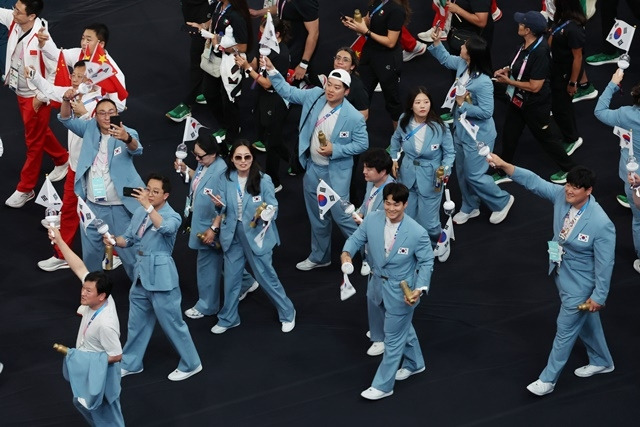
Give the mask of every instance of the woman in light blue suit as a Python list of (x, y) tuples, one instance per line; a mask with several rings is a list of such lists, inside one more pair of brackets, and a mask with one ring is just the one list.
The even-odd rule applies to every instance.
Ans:
[(277, 309), (283, 332), (289, 332), (295, 327), (295, 312), (292, 302), (287, 296), (272, 265), (272, 252), (275, 245), (280, 243), (275, 221), (278, 203), (270, 176), (261, 173), (257, 162), (254, 162), (253, 148), (247, 140), (238, 140), (232, 145), (229, 168), (218, 186), (217, 194), (221, 202), (216, 205), (221, 207), (220, 215), (215, 219), (215, 224), (220, 227), (220, 240), (224, 254), (225, 275), (224, 280), (224, 306), (218, 314), (218, 323), (210, 330), (215, 334), (220, 334), (231, 328), (239, 325), (238, 303), (241, 278), (245, 263), (248, 262), (258, 282)]
[[(614, 94), (620, 90), (620, 86), (624, 73), (618, 69), (598, 100), (594, 113), (596, 117), (602, 122), (608, 125), (621, 127), (627, 131), (631, 129), (633, 137), (632, 139), (634, 156), (637, 158), (640, 154), (640, 84), (634, 86), (631, 92), (634, 101), (632, 106), (624, 106), (614, 110), (609, 107)], [(640, 209), (632, 203), (630, 203), (633, 216), (632, 223), (632, 231), (633, 241), (637, 259), (633, 262), (633, 267), (640, 274)], [(626, 167), (629, 157), (629, 150), (625, 148), (620, 148), (619, 172), (619, 176), (625, 184), (625, 192), (628, 201), (633, 202), (633, 197), (631, 188), (627, 183), (627, 177), (628, 173)]]
[[(514, 198), (496, 184), (492, 177), (486, 174), (489, 166), (483, 157), (479, 155), (476, 140), (484, 143), (492, 152), (497, 134), (493, 118), (494, 106), (491, 59), (486, 41), (475, 35), (468, 39), (461, 49), (460, 56), (450, 55), (441, 43), (437, 34), (434, 43), (427, 49), (445, 67), (456, 71), (458, 86), (465, 86), (468, 95), (457, 96), (452, 110), (454, 131), (453, 136), (456, 155), (456, 173), (462, 196), (461, 210), (452, 219), (457, 224), (462, 224), (479, 215), (480, 202), (484, 202), (492, 212), (490, 222), (496, 224), (504, 220), (513, 202)], [(480, 127), (475, 141), (460, 123), (460, 117), (463, 113), (471, 124)], [(441, 30), (436, 27), (436, 34)]]
[[(405, 110), (391, 139), (391, 157), (394, 161), (393, 166), (393, 174), (398, 180), (409, 188), (409, 202), (406, 213), (413, 218), (428, 231), (433, 246), (435, 247), (442, 231), (439, 211), (443, 192), (441, 182), (438, 191), (435, 187), (436, 170), (443, 165), (446, 174), (450, 171), (454, 161), (455, 153), (450, 131), (433, 110), (430, 96), (425, 88), (421, 86), (412, 90), (407, 99)], [(398, 172), (398, 164), (402, 151), (405, 154)]]
[[(219, 311), (220, 301), (220, 279), (223, 268), (223, 257), (222, 252), (214, 243), (215, 231), (212, 225), (217, 213), (209, 194), (213, 194), (227, 169), (226, 162), (221, 158), (220, 145), (209, 136), (202, 135), (196, 141), (193, 152), (198, 164), (195, 170), (188, 168), (184, 163), (176, 161), (174, 166), (190, 176), (190, 191), (185, 210), (185, 217), (192, 214), (191, 223), (191, 230), (188, 244), (191, 249), (197, 250), (197, 283), (199, 298), (195, 306), (183, 312), (188, 318), (197, 319), (215, 314)], [(242, 281), (242, 291), (241, 295), (253, 286), (258, 286), (251, 275), (245, 271)], [(203, 234), (202, 240), (196, 235)]]

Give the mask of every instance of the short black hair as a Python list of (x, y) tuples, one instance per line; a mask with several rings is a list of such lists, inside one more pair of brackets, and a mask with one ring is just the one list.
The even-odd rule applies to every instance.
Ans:
[(108, 28), (105, 24), (99, 23), (93, 23), (84, 27), (84, 30), (91, 30), (95, 32), (98, 40), (104, 42), (106, 48), (109, 38), (109, 32)]
[(105, 273), (101, 271), (95, 271), (88, 273), (85, 277), (84, 282), (95, 282), (98, 295), (104, 293), (105, 293), (107, 298), (111, 295), (113, 284), (109, 276)]
[(170, 180), (165, 176), (154, 172), (153, 172), (148, 175), (148, 176), (146, 180), (147, 185), (150, 180), (157, 180), (162, 182), (162, 188), (165, 193), (171, 193), (172, 188)]
[(391, 195), (393, 201), (403, 203), (407, 203), (409, 195), (409, 190), (404, 184), (395, 182), (386, 185), (383, 190), (383, 199), (387, 200), (388, 196)]
[(222, 143), (218, 143), (217, 139), (212, 135), (211, 135), (207, 129), (202, 129), (199, 134), (195, 142), (207, 155), (213, 154), (218, 155), (222, 157), (228, 155), (228, 150), (227, 146), (223, 140)]
[(95, 107), (94, 110), (94, 114), (98, 107), (99, 106), (103, 103), (108, 102), (112, 104), (116, 109), (117, 111), (117, 106), (114, 101), (108, 98), (102, 98), (97, 102)]
[(374, 168), (379, 174), (384, 170), (387, 174), (391, 173), (393, 164), (392, 160), (390, 156), (385, 149), (377, 147), (376, 148), (372, 148), (363, 153), (361, 158), (363, 163), (366, 167)]
[(27, 15), (35, 14), (36, 16), (40, 15), (43, 9), (44, 5), (43, 0), (19, 0), (21, 3), (25, 5), (25, 11)]
[(583, 166), (576, 166), (568, 172), (566, 179), (567, 179), (567, 183), (575, 187), (587, 189), (591, 188), (595, 185), (596, 179), (596, 175), (592, 170), (587, 168)]
[(86, 62), (88, 61), (83, 60), (79, 60), (73, 65), (73, 69), (75, 69), (81, 67), (86, 67)]

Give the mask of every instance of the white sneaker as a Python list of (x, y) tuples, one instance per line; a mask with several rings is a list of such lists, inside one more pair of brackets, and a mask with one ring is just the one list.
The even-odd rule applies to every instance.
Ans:
[(205, 316), (204, 315), (204, 314), (200, 312), (194, 307), (191, 308), (186, 310), (185, 311), (184, 313), (186, 317), (193, 319), (199, 319)]
[(411, 376), (417, 374), (424, 372), (426, 368), (422, 366), (422, 368), (415, 371), (410, 371), (409, 369), (403, 368), (399, 369), (396, 373), (395, 378), (395, 380), (400, 381), (405, 380)]
[(277, 193), (281, 191), (282, 191), (283, 187), (281, 184), (279, 185), (278, 186), (274, 188), (274, 192)]
[(228, 327), (219, 326), (217, 323), (216, 325), (212, 327), (211, 332), (214, 334), (221, 334), (227, 331), (228, 329), (233, 328), (239, 326), (239, 324)]
[(377, 356), (383, 354), (384, 352), (385, 347), (384, 342), (373, 342), (373, 343), (369, 348), (367, 351), (367, 355), (372, 356)]
[(324, 267), (328, 266), (332, 263), (330, 261), (326, 263), (317, 263), (310, 261), (309, 258), (308, 258), (303, 261), (296, 264), (296, 267), (298, 270), (307, 271), (311, 270), (315, 268)]
[(532, 383), (527, 386), (527, 390), (534, 394), (539, 396), (543, 396), (550, 393), (554, 391), (555, 383), (544, 382), (539, 379)]
[(294, 309), (294, 313), (293, 318), (290, 322), (282, 322), (282, 326), (281, 328), (282, 332), (286, 333), (290, 332), (294, 329), (296, 322), (295, 323), (296, 313)]
[(507, 204), (502, 210), (498, 211), (492, 213), (490, 217), (490, 223), (494, 224), (498, 224), (502, 222), (507, 216), (511, 207), (512, 207), (514, 200), (514, 196), (510, 194), (509, 200)]
[(241, 295), (240, 294), (239, 301), (242, 301), (247, 295), (249, 293), (253, 292), (258, 289), (259, 285), (260, 284), (256, 281), (254, 281), (254, 282), (250, 288)]
[(574, 374), (579, 377), (584, 377), (582, 378), (590, 377), (596, 374), (601, 374), (613, 372), (615, 368), (613, 365), (609, 367), (590, 365), (591, 364), (578, 368), (574, 372)]
[(56, 166), (54, 168), (48, 175), (49, 180), (52, 182), (56, 182), (61, 180), (65, 178), (67, 174), (69, 165), (69, 164), (68, 160), (66, 163), (62, 165)]
[(371, 273), (371, 269), (367, 261), (362, 261), (362, 263), (360, 273), (363, 276), (367, 276)]
[(403, 49), (403, 62), (407, 62), (416, 57), (422, 55), (426, 52), (426, 44), (419, 41), (416, 41), (416, 45), (412, 51), (404, 51)]
[(633, 267), (639, 274), (640, 272), (640, 259), (636, 259), (633, 263)]
[(129, 371), (123, 368), (121, 368), (121, 378), (126, 376), (138, 374), (142, 372), (143, 372), (143, 368), (138, 371)]
[[(112, 265), (111, 270), (115, 270), (116, 269), (123, 264), (119, 256), (115, 255), (113, 255)], [(105, 269), (106, 269), (106, 258), (104, 258), (102, 262), (102, 268)]]
[[(41, 224), (44, 228), (49, 229), (51, 222), (46, 219), (42, 219), (41, 222)], [(56, 219), (53, 222), (53, 226), (59, 229), (60, 227), (60, 216), (58, 215)]]
[(61, 269), (68, 269), (69, 266), (66, 260), (62, 259), (53, 256), (48, 259), (40, 261), (37, 264), (39, 268), (45, 271), (50, 272), (55, 271)]
[[(433, 27), (428, 30), (417, 34), (417, 38), (421, 41), (427, 43), (432, 43), (434, 42), (433, 35), (434, 29)], [(444, 42), (447, 38), (447, 32), (443, 30), (441, 30), (440, 36), (440, 40)]]
[(480, 213), (479, 209), (474, 209), (469, 213), (465, 213), (461, 211), (458, 212), (453, 218), (453, 222), (458, 225), (464, 224), (465, 223), (470, 219), (477, 217), (481, 214)]
[(168, 379), (172, 381), (181, 381), (186, 379), (202, 371), (203, 368), (201, 363), (199, 366), (192, 371), (186, 372), (181, 371), (177, 369), (168, 375)]
[(35, 197), (35, 194), (33, 190), (27, 193), (24, 193), (16, 190), (5, 202), (5, 206), (6, 205), (13, 208), (20, 208), (24, 206), (27, 202)]
[(371, 387), (361, 393), (361, 396), (366, 399), (371, 400), (378, 400), (392, 395), (393, 393), (393, 389), (389, 392), (384, 392), (373, 387)]

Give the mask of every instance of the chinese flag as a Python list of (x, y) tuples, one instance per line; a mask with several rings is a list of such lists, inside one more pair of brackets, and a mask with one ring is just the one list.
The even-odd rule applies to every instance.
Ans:
[(352, 43), (351, 47), (359, 59), (360, 58), (363, 47), (366, 41), (366, 37), (361, 35)]
[(92, 62), (101, 64), (108, 63), (113, 69), (114, 75), (96, 84), (99, 86), (107, 93), (117, 93), (119, 99), (123, 100), (128, 97), (128, 93), (124, 86), (120, 82), (115, 75), (117, 71), (109, 61), (105, 52), (102, 46), (98, 44), (90, 60)]
[(70, 76), (69, 69), (65, 60), (64, 55), (62, 50), (60, 50), (59, 58), (57, 64), (56, 73), (54, 81), (54, 86), (67, 87), (72, 86), (71, 78)]

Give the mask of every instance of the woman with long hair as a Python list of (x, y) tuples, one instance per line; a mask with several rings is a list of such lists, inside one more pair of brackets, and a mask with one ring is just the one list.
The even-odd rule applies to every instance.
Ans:
[(376, 84), (380, 83), (385, 100), (385, 106), (392, 119), (395, 127), (402, 111), (399, 89), (399, 80), (402, 63), (402, 50), (399, 43), (399, 39), (402, 27), (411, 13), (408, 0), (371, 0), (368, 7), (368, 13), (360, 22), (356, 22), (352, 17), (343, 17), (343, 25), (367, 37), (360, 59), (360, 75), (371, 100)]
[[(487, 44), (481, 37), (473, 35), (462, 45), (460, 56), (450, 55), (440, 42), (440, 28), (434, 30), (435, 38), (434, 44), (427, 49), (445, 67), (456, 71), (457, 82), (456, 89), (462, 92), (461, 96), (457, 96), (452, 110), (453, 118), (453, 136), (456, 155), (456, 174), (462, 196), (461, 210), (452, 218), (456, 224), (463, 224), (469, 219), (479, 216), (480, 203), (484, 202), (492, 212), (490, 222), (496, 225), (505, 219), (514, 200), (513, 196), (500, 188), (491, 176), (487, 175), (488, 165), (484, 157), (479, 155), (479, 142), (484, 143), (492, 152), (497, 134), (493, 118), (494, 106), (491, 59)], [(466, 120), (479, 128), (475, 139), (465, 130), (461, 121), (463, 113)]]
[[(188, 244), (189, 248), (197, 251), (196, 278), (199, 298), (195, 305), (184, 312), (185, 316), (194, 319), (215, 315), (220, 309), (220, 279), (223, 269), (223, 262), (222, 252), (215, 244), (216, 233), (212, 224), (216, 214), (215, 208), (208, 194), (214, 190), (227, 169), (226, 162), (222, 157), (226, 151), (226, 144), (219, 144), (209, 135), (200, 135), (196, 141), (192, 153), (198, 163), (195, 170), (190, 168), (183, 162), (177, 159), (174, 163), (174, 168), (190, 176), (189, 193), (185, 210), (185, 217), (190, 217), (190, 232)], [(250, 274), (245, 271), (242, 280), (243, 292), (256, 289), (258, 285)]]
[(220, 240), (224, 254), (225, 275), (224, 280), (224, 306), (218, 314), (218, 323), (210, 330), (215, 334), (220, 334), (240, 324), (238, 309), (241, 277), (246, 261), (250, 265), (256, 279), (277, 309), (283, 332), (289, 332), (295, 327), (295, 310), (282, 285), (272, 264), (272, 252), (275, 245), (280, 243), (275, 221), (278, 204), (271, 178), (260, 171), (258, 163), (254, 161), (254, 149), (247, 140), (238, 140), (232, 145), (229, 165), (224, 178), (219, 181), (216, 206), (221, 209), (214, 223), (220, 227)]
[(573, 104), (573, 97), (577, 92), (584, 72), (583, 49), (586, 43), (586, 18), (580, 0), (553, 0), (556, 7), (550, 36), (548, 42), (551, 49), (551, 67), (550, 82), (552, 94), (552, 111), (554, 119), (561, 132), (567, 153), (571, 155), (583, 142), (578, 132)]
[[(634, 160), (637, 166), (638, 161), (636, 156), (640, 156), (640, 138), (636, 137), (640, 134), (640, 84), (635, 85), (630, 92), (633, 99), (633, 105), (621, 107), (617, 109), (611, 109), (610, 104), (615, 93), (619, 91), (624, 74), (619, 68), (614, 74), (597, 102), (594, 113), (600, 121), (610, 126), (618, 126), (630, 134), (635, 136), (631, 138), (633, 146)], [(632, 225), (632, 231), (634, 247), (636, 254), (636, 258), (633, 264), (635, 270), (640, 274), (640, 208), (631, 202), (630, 206), (633, 214)], [(629, 201), (633, 200), (632, 188), (627, 184), (629, 174), (627, 165), (630, 161), (629, 151), (631, 147), (620, 147), (619, 176), (625, 184), (625, 193)], [(624, 135), (620, 135), (621, 140), (626, 139)], [(636, 182), (634, 187), (640, 183)]]
[[(442, 198), (443, 176), (437, 177), (438, 169), (448, 175), (453, 164), (455, 155), (451, 134), (448, 128), (432, 108), (431, 96), (424, 87), (420, 86), (411, 90), (407, 98), (404, 112), (400, 117), (399, 123), (391, 139), (391, 157), (393, 161), (393, 175), (409, 189), (409, 202), (406, 212), (428, 231), (434, 248), (442, 232), (439, 212)], [(405, 154), (399, 167), (399, 161), (401, 152)]]

